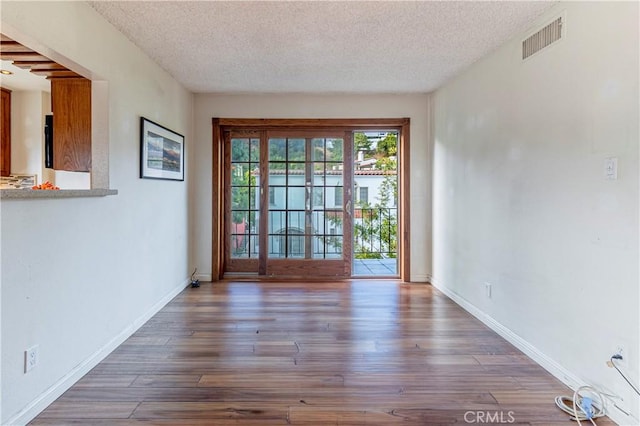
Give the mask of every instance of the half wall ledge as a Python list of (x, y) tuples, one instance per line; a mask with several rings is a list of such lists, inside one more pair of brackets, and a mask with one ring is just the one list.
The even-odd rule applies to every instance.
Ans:
[(72, 189), (68, 190), (43, 190), (21, 189), (2, 189), (0, 192), (0, 199), (46, 199), (69, 198), (92, 197), (100, 197), (113, 195), (117, 195), (118, 190), (114, 189), (98, 189), (76, 190)]

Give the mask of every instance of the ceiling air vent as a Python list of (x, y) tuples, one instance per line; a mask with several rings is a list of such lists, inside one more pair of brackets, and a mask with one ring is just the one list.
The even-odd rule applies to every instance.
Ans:
[(529, 57), (558, 40), (562, 37), (562, 26), (563, 24), (562, 17), (559, 17), (537, 32), (532, 35), (522, 42), (522, 58), (523, 60)]

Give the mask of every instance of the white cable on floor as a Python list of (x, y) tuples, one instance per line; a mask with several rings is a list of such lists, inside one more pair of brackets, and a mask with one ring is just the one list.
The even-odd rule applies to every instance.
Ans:
[[(581, 421), (589, 420), (595, 426), (597, 426), (593, 419), (605, 416), (605, 403), (606, 405), (605, 397), (611, 398), (622, 399), (618, 396), (601, 392), (590, 386), (580, 386), (574, 393), (572, 398), (565, 396), (556, 396), (555, 401), (556, 405), (563, 411), (570, 415), (570, 419), (577, 421), (579, 426), (582, 424)], [(616, 369), (617, 371), (639, 396), (640, 391), (637, 385), (633, 383), (615, 362), (623, 358), (620, 354), (614, 354), (607, 363), (608, 366)], [(599, 404), (594, 403), (593, 398), (579, 395), (581, 391), (589, 391), (599, 399)], [(620, 411), (625, 411), (613, 403)]]
[[(594, 426), (596, 424), (593, 419), (605, 416), (605, 401), (604, 397), (609, 395), (605, 394), (590, 386), (580, 386), (574, 393), (572, 398), (565, 396), (559, 396), (555, 398), (556, 406), (571, 416), (570, 419), (577, 421), (578, 425), (582, 425), (581, 421), (589, 420)], [(599, 401), (594, 401), (589, 397), (580, 395), (584, 391), (588, 391), (595, 395)]]

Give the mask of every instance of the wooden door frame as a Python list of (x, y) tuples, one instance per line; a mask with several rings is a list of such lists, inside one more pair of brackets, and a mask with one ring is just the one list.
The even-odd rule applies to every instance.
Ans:
[(410, 199), (409, 194), (410, 152), (410, 118), (404, 118), (354, 119), (256, 119), (234, 118), (217, 118), (213, 117), (212, 123), (212, 279), (217, 280), (223, 279), (224, 269), (224, 232), (223, 227), (224, 219), (224, 159), (223, 155), (224, 135), (226, 131), (243, 129), (270, 130), (325, 130), (330, 129), (345, 131), (374, 130), (397, 130), (399, 134), (399, 151), (400, 155), (398, 175), (399, 183), (399, 199), (400, 213), (398, 219), (398, 238), (401, 242), (398, 246), (399, 270), (400, 280), (410, 282)]

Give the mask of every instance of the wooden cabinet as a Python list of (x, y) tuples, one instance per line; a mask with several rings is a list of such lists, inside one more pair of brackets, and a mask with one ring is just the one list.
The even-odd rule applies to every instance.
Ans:
[(9, 176), (11, 172), (11, 91), (1, 87), (1, 100), (0, 107), (1, 111), (0, 126), (0, 176)]
[(91, 168), (91, 81), (84, 78), (52, 78), (51, 83), (51, 89), (53, 120), (53, 169), (80, 172), (88, 172)]

